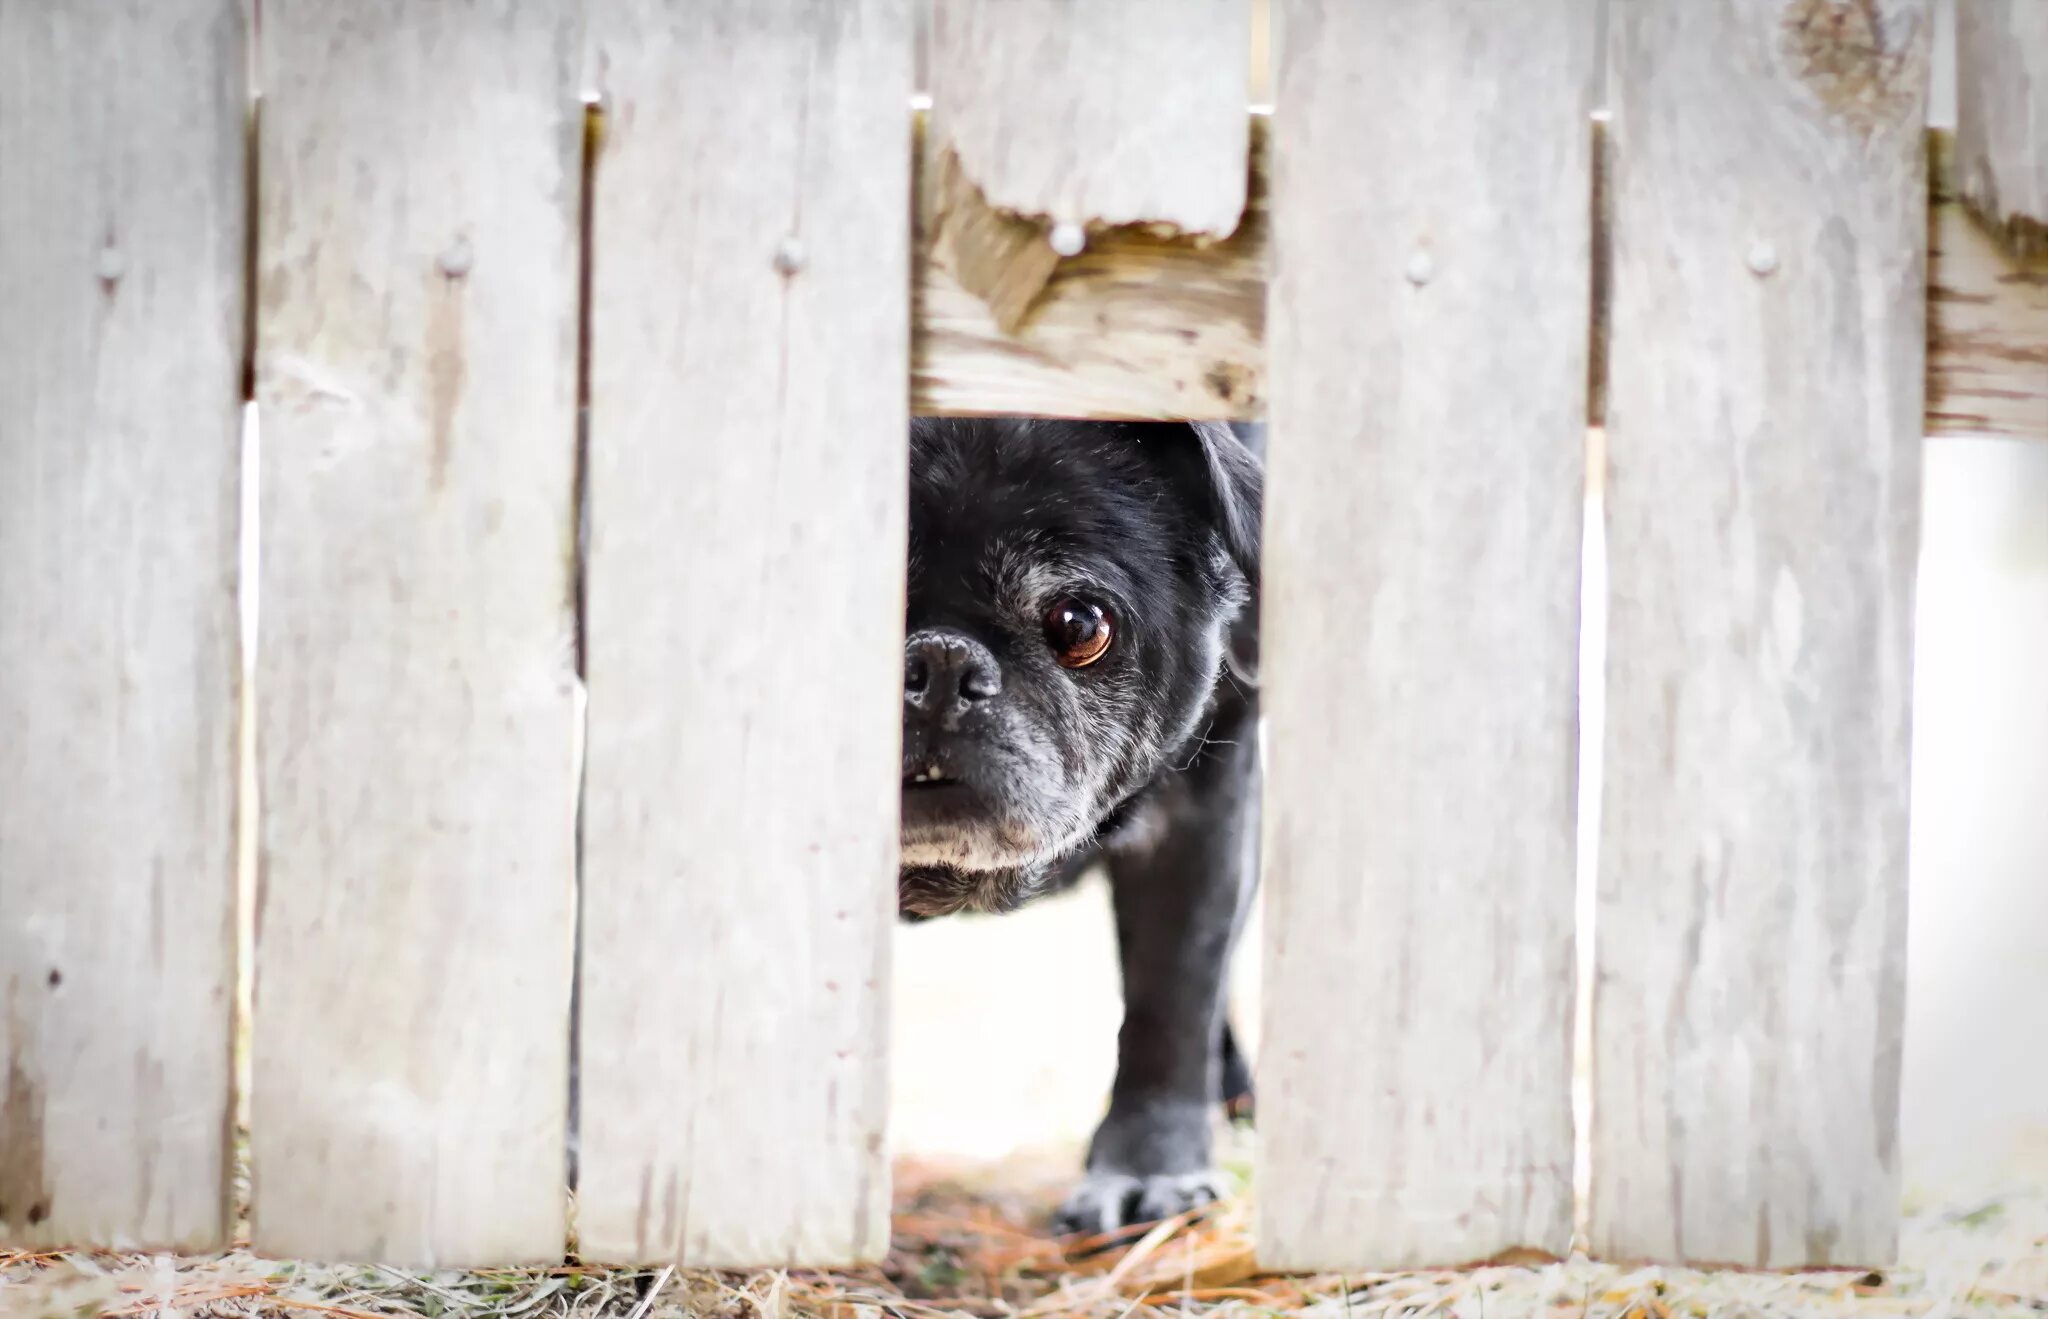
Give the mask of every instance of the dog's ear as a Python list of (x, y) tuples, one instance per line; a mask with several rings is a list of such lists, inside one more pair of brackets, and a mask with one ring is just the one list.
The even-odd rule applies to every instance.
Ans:
[(1189, 422), (1196, 436), (1207, 470), (1209, 494), (1213, 501), (1212, 514), (1231, 557), (1255, 591), (1259, 578), (1263, 492), (1263, 466), (1260, 458), (1229, 424), (1219, 422)]
[(1186, 493), (1191, 504), (1219, 538), (1232, 561), (1255, 593), (1259, 576), (1263, 474), (1262, 462), (1254, 447), (1262, 438), (1259, 427), (1236, 428), (1224, 422), (1201, 421), (1166, 423), (1133, 423), (1131, 429)]
[(1141, 441), (1151, 446), (1216, 535), (1244, 581), (1248, 595), (1231, 626), (1226, 661), (1234, 677), (1248, 686), (1257, 686), (1259, 663), (1259, 616), (1264, 430), (1262, 423), (1184, 422), (1138, 424)]

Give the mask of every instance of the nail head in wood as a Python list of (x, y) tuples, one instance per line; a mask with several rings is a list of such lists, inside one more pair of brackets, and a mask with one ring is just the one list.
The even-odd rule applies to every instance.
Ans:
[(785, 277), (792, 277), (802, 271), (807, 263), (807, 253), (801, 240), (793, 235), (781, 239), (776, 250), (773, 263), (776, 270)]
[(458, 237), (438, 258), (437, 265), (442, 274), (449, 279), (461, 279), (472, 269), (474, 258), (473, 250), (466, 237)]

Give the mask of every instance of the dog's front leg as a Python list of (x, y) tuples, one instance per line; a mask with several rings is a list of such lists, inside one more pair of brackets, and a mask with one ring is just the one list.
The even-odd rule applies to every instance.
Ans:
[(1218, 1198), (1224, 1186), (1212, 1163), (1212, 1125), (1225, 1085), (1222, 1037), (1229, 956), (1252, 888), (1256, 783), (1250, 734), (1235, 743), (1211, 744), (1199, 763), (1160, 788), (1160, 827), (1108, 856), (1122, 966), (1125, 1006), (1111, 1107), (1090, 1145), (1086, 1177), (1060, 1209), (1060, 1226), (1064, 1231), (1097, 1233), (1168, 1217)]

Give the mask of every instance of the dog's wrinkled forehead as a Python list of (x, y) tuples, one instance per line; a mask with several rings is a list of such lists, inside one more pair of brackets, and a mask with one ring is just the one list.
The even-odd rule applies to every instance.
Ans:
[(921, 420), (912, 427), (911, 594), (938, 608), (984, 602), (1005, 610), (1030, 611), (1064, 592), (1084, 587), (1119, 603), (1139, 602), (1163, 583), (1149, 579), (1172, 568), (1194, 518), (1150, 455), (1111, 426), (1022, 420)]

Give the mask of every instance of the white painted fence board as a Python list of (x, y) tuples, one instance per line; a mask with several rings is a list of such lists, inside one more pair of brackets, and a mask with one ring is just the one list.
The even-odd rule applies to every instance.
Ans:
[(497, 1), (462, 5), (269, 3), (263, 12), (258, 392), (263, 424), (263, 607), (258, 684), (263, 823), (252, 1103), (256, 1243), (270, 1253), (447, 1265), (560, 1259), (573, 893), (573, 480), (581, 114), (574, 7)]
[(887, 1239), (885, 985), (896, 868), (907, 479), (909, 20), (903, 0), (606, 0), (594, 9), (594, 66), (609, 118), (595, 197), (588, 646), (589, 720), (583, 907), (579, 1241), (586, 1258), (745, 1265), (820, 1264), (879, 1256)]
[(1249, 0), (934, 0), (931, 69), (934, 133), (956, 153), (965, 172), (992, 206), (1028, 217), (1098, 224), (1160, 223), (1186, 233), (1226, 237), (1235, 229), (1245, 201), (1252, 8)]
[(1962, 0), (1957, 9), (1957, 170), (1962, 191), (1976, 211), (2004, 233), (2017, 250), (2030, 253), (2048, 251), (2048, 5), (2039, 0)]
[(1594, 7), (1585, 0), (1385, 7), (1296, 0), (1280, 7), (1274, 149), (1271, 434), (1267, 490), (1263, 672), (1268, 729), (1258, 1239), (1262, 1262), (1277, 1268), (1387, 1269), (1469, 1262), (1519, 1248), (1563, 1253), (1571, 1233), (1574, 729), (1588, 328)]
[(1911, 638), (1924, 374), (1925, 107), (1929, 15), (1921, 0), (1688, 3), (1618, 5), (1613, 16), (1613, 294), (1607, 488), (1612, 594), (1595, 1016), (1591, 1243), (1598, 1255), (1764, 1266), (1885, 1264), (1893, 1253), (1898, 1209), (1897, 1096), (1903, 988)]
[(106, 12), (73, 5), (0, 5), (0, 802), (0, 1243), (211, 1248), (225, 1237), (231, 1062), (235, 669), (235, 545), (246, 184), (244, 28), (237, 0), (169, 0)]

